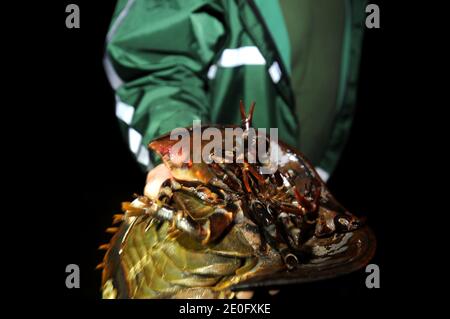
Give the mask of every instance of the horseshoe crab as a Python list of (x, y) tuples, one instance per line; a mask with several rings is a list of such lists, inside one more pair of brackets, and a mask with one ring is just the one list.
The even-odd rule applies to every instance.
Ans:
[[(168, 134), (151, 142), (148, 146), (162, 157), (163, 169), (157, 168), (150, 174), (146, 193), (131, 202), (123, 203), (124, 214), (114, 215), (114, 223), (122, 223), (119, 227), (108, 228), (109, 232), (115, 233), (110, 243), (101, 246), (106, 252), (103, 263), (102, 288), (104, 298), (232, 298), (237, 290), (304, 282), (332, 277), (358, 269), (368, 263), (374, 252), (375, 238), (362, 219), (355, 217), (336, 201), (312, 166), (301, 153), (282, 142), (274, 141), (264, 134), (250, 134), (254, 102), (247, 116), (242, 101), (240, 106), (242, 121), (241, 126), (201, 126), (200, 133), (213, 127), (224, 136), (228, 128), (240, 128), (243, 134), (238, 139), (234, 138), (230, 148), (208, 148), (205, 140), (200, 143), (191, 142), (196, 130), (191, 127), (184, 131), (190, 142), (188, 151), (175, 150), (180, 139)], [(256, 159), (255, 150), (265, 148), (269, 150)], [(191, 161), (196, 152), (205, 155), (200, 161)], [(274, 165), (276, 169), (263, 174), (264, 169)], [(274, 161), (270, 154), (275, 150), (277, 155)], [(237, 152), (240, 145), (248, 152)]]

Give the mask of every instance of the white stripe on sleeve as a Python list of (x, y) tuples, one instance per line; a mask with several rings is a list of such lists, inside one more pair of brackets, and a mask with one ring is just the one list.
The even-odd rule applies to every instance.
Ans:
[(132, 128), (129, 128), (129, 146), (131, 151), (136, 155), (138, 151), (141, 144), (142, 138), (142, 136), (139, 132)]
[(325, 183), (326, 183), (330, 176), (330, 174), (323, 169), (319, 167), (316, 167), (315, 169), (318, 174), (322, 179)]
[(123, 102), (118, 99), (117, 98), (116, 105), (116, 115), (117, 117), (128, 125), (130, 125), (131, 124), (134, 113), (134, 107)]
[(266, 61), (259, 50), (256, 46), (247, 46), (233, 49), (225, 49), (222, 54), (219, 60), (218, 65), (222, 67), (230, 68), (239, 66), (244, 65), (265, 65)]

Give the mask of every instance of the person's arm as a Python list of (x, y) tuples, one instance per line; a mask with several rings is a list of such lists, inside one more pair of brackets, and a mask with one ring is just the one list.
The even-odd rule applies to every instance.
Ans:
[(357, 89), (359, 73), (359, 68), (361, 56), (364, 28), (366, 0), (346, 0), (346, 18), (345, 23), (342, 56), (340, 85), (337, 100), (338, 110), (335, 116), (333, 129), (332, 129), (326, 151), (321, 161), (318, 166), (329, 176), (335, 169), (342, 154), (350, 133), (353, 121), (357, 99)]
[(208, 98), (206, 90), (206, 74), (209, 66), (216, 53), (220, 50), (221, 41), (225, 33), (223, 23), (217, 18), (222, 16), (221, 8), (212, 1), (201, 0), (193, 1), (149, 0), (145, 1), (119, 0), (107, 38), (107, 49), (105, 57), (105, 68), (109, 79), (115, 90), (117, 99), (116, 113), (131, 150), (141, 164), (150, 168), (154, 165), (148, 162), (147, 144), (154, 138), (168, 132), (177, 127), (191, 126), (193, 120), (208, 120)]

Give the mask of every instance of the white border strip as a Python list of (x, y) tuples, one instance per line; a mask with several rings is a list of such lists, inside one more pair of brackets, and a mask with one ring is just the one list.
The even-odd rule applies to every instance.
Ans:
[(326, 183), (330, 176), (330, 174), (320, 167), (316, 167), (315, 169), (318, 174), (325, 183)]
[(108, 55), (106, 51), (105, 52), (103, 62), (104, 69), (111, 87), (115, 90), (116, 90), (124, 83), (123, 81), (117, 73), (114, 68)]
[[(230, 49), (225, 49), (222, 54), (217, 63), (210, 66), (207, 75), (208, 79), (213, 80), (216, 76), (218, 66), (219, 67), (228, 68), (232, 68), (241, 66), (246, 65), (265, 65), (266, 61), (259, 49), (255, 46), (246, 46), (238, 48)], [(279, 82), (282, 76), (281, 69), (279, 63), (275, 61), (268, 70), (270, 76), (272, 80), (275, 84)]]
[(106, 38), (107, 43), (109, 43), (111, 39), (114, 35), (117, 29), (127, 15), (132, 5), (134, 4), (135, 0), (128, 0), (127, 4), (125, 6), (120, 13), (114, 22), (109, 31)]
[(117, 98), (116, 101), (116, 117), (123, 121), (124, 122), (128, 125), (131, 125), (132, 120), (134, 113), (135, 110), (133, 106), (127, 104), (121, 101)]
[(270, 76), (272, 80), (275, 84), (279, 82), (281, 78), (282, 74), (281, 69), (277, 61), (275, 61), (270, 67), (268, 70)]
[(128, 135), (129, 133), (129, 146), (131, 151), (136, 155), (139, 150), (139, 148), (141, 144), (142, 139), (142, 135), (139, 132), (132, 128), (129, 128)]
[(236, 67), (244, 65), (265, 65), (266, 61), (259, 50), (256, 46), (247, 46), (234, 49), (225, 49), (222, 54), (217, 64), (221, 67), (229, 68)]
[(141, 145), (139, 152), (137, 156), (137, 161), (143, 165), (149, 168), (151, 168), (150, 165), (150, 155), (148, 150), (146, 146), (145, 145)]
[[(114, 68), (105, 49), (105, 53), (103, 59), (103, 63), (106, 74), (112, 88), (116, 91), (123, 83), (123, 81), (117, 73)], [(115, 34), (118, 28), (128, 14), (129, 11), (132, 5), (134, 4), (135, 0), (129, 0), (125, 6), (116, 19), (107, 34), (106, 39), (106, 45), (110, 42), (112, 38)]]

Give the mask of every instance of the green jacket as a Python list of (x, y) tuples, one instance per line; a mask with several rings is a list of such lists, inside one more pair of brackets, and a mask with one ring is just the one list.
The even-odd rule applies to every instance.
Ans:
[[(116, 113), (131, 150), (141, 164), (149, 169), (154, 165), (155, 159), (147, 150), (148, 141), (177, 127), (191, 126), (193, 120), (201, 120), (203, 124), (212, 123), (240, 123), (239, 100), (243, 99), (248, 108), (251, 101), (256, 101), (253, 126), (259, 128), (277, 127), (279, 139), (298, 147), (299, 126), (295, 101), (290, 79), (289, 43), (281, 12), (276, 0), (269, 6), (261, 1), (226, 0), (119, 0), (107, 37), (107, 47), (104, 63), (108, 77), (116, 93)], [(350, 129), (355, 100), (355, 90), (360, 48), (362, 16), (364, 12), (360, 1), (345, 0), (350, 6), (348, 27), (343, 40), (349, 42), (343, 46), (340, 93), (336, 103), (336, 114), (326, 150), (321, 158), (312, 162), (329, 174), (334, 169)], [(275, 33), (271, 27), (280, 26)]]

